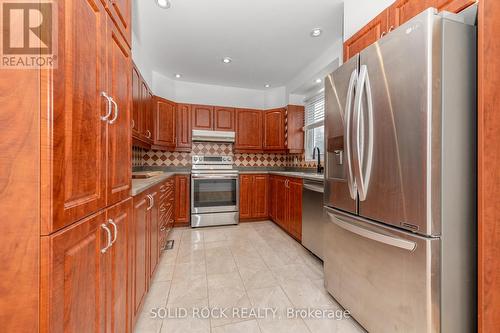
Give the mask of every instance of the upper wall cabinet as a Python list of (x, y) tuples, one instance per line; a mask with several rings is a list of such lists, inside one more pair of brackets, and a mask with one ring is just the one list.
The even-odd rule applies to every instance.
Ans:
[(285, 112), (286, 117), (285, 142), (285, 147), (289, 153), (304, 153), (304, 129), (303, 131), (304, 124), (305, 110), (304, 106), (288, 105)]
[(235, 112), (234, 108), (220, 107), (214, 107), (213, 115), (214, 121), (213, 120), (214, 126), (213, 130), (220, 131), (235, 131)]
[(104, 208), (111, 203), (127, 195), (130, 189), (130, 177), (126, 169), (130, 169), (130, 117), (129, 113), (130, 87), (130, 50), (125, 45), (120, 35), (116, 33), (103, 5), (99, 1), (85, 0), (57, 1), (59, 15), (58, 66), (51, 73), (43, 72), (42, 80), (46, 82), (52, 80), (49, 91), (43, 95), (41, 110), (48, 110), (42, 116), (41, 141), (41, 158), (44, 162), (41, 166), (41, 197), (48, 198), (49, 202), (42, 206), (42, 234), (48, 234), (71, 224)]
[(140, 137), (140, 129), (139, 127), (141, 122), (140, 119), (141, 88), (141, 76), (139, 71), (135, 65), (133, 65), (132, 72), (132, 133), (134, 137)]
[(177, 104), (177, 111), (176, 118), (177, 116), (176, 135), (176, 144), (175, 151), (191, 151), (192, 143), (191, 136), (192, 138), (191, 121), (191, 105), (187, 104)]
[(426, 9), (432, 7), (436, 8), (440, 11), (447, 11), (457, 13), (475, 3), (475, 0), (395, 0), (397, 1), (381, 13), (344, 43), (344, 62), (370, 45), (374, 43), (379, 39), (399, 26), (406, 22)]
[(283, 151), (285, 148), (285, 110), (281, 108), (264, 111), (264, 135), (263, 148), (264, 150)]
[(365, 48), (370, 45), (376, 42), (388, 29), (388, 24), (389, 12), (385, 10), (359, 31), (344, 43), (344, 62), (346, 61), (356, 54), (360, 52)]
[(177, 111), (176, 104), (168, 100), (159, 97), (155, 97), (154, 119), (155, 129), (154, 144), (154, 148), (163, 149), (170, 149), (175, 148), (176, 144), (176, 113)]
[(107, 0), (107, 9), (116, 25), (125, 39), (129, 47), (131, 47), (131, 0)]
[(192, 105), (192, 129), (209, 130), (213, 130), (213, 114), (214, 108), (213, 106), (199, 105)]
[(246, 109), (236, 109), (236, 140), (234, 145), (234, 149), (240, 152), (248, 151), (249, 152), (262, 151), (263, 146), (262, 143), (262, 116), (264, 112), (260, 110)]
[(133, 144), (145, 148), (150, 148), (155, 135), (154, 116), (154, 107), (155, 109), (153, 94), (146, 81), (145, 81), (137, 67), (133, 64), (132, 73), (132, 81), (131, 85), (132, 97), (132, 119), (131, 124), (132, 130)]

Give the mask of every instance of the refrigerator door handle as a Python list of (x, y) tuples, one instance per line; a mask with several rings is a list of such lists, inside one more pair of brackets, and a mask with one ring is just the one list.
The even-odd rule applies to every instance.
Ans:
[(331, 221), (336, 225), (341, 228), (345, 230), (358, 235), (362, 237), (366, 238), (388, 245), (400, 248), (405, 250), (412, 251), (416, 250), (416, 243), (414, 242), (380, 233), (357, 226), (350, 223), (342, 220), (330, 212), (327, 212)]
[[(366, 65), (362, 65), (360, 69), (359, 79), (357, 85), (356, 92), (357, 90), (354, 107), (354, 136), (355, 140), (354, 149), (355, 173), (358, 177), (357, 182), (356, 182), (359, 195), (360, 201), (364, 201), (366, 199), (370, 182), (372, 169), (374, 136), (373, 106), (370, 81)], [(366, 119), (362, 115), (362, 99), (364, 91), (366, 91), (368, 118), (368, 147), (365, 173), (363, 174), (364, 141), (362, 136)]]
[(353, 91), (355, 87), (358, 80), (358, 72), (356, 68), (352, 73), (350, 79), (349, 83), (345, 109), (345, 119), (344, 132), (346, 155), (347, 166), (348, 172), (348, 185), (350, 196), (353, 200), (356, 200), (357, 192), (357, 188), (355, 180), (353, 173), (352, 165), (351, 152), (351, 139), (350, 141), (351, 133), (351, 125), (352, 103)]

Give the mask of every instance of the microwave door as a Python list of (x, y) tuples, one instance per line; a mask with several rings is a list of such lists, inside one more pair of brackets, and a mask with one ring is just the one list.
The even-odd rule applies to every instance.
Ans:
[(353, 144), (352, 135), (352, 116), (354, 98), (356, 93), (355, 88), (358, 76), (358, 61), (359, 57), (355, 56), (341, 66), (325, 78), (325, 180), (325, 190), (324, 197), (325, 205), (351, 213), (356, 214), (357, 206), (357, 194), (352, 165), (352, 148)]

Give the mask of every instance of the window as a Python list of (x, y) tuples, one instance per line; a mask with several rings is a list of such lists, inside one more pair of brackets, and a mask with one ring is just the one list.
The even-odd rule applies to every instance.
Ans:
[(312, 156), (314, 147), (319, 147), (322, 157), (324, 156), (324, 116), (325, 110), (324, 94), (321, 93), (307, 100), (306, 99), (305, 114), (305, 159), (309, 161), (313, 160)]

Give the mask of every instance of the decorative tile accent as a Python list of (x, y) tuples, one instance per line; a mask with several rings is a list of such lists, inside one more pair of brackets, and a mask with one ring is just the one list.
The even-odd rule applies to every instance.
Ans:
[[(233, 156), (235, 166), (240, 167), (285, 167), (308, 168), (313, 168), (317, 165), (314, 161), (306, 162), (303, 154), (290, 155), (269, 153), (233, 153), (233, 144), (223, 143), (203, 143), (197, 142), (192, 144), (192, 152), (170, 152), (158, 150), (146, 150), (134, 147), (133, 154), (133, 166), (151, 166), (182, 167), (191, 166), (191, 155), (212, 155)], [(140, 153), (142, 156), (142, 162), (138, 161)]]

